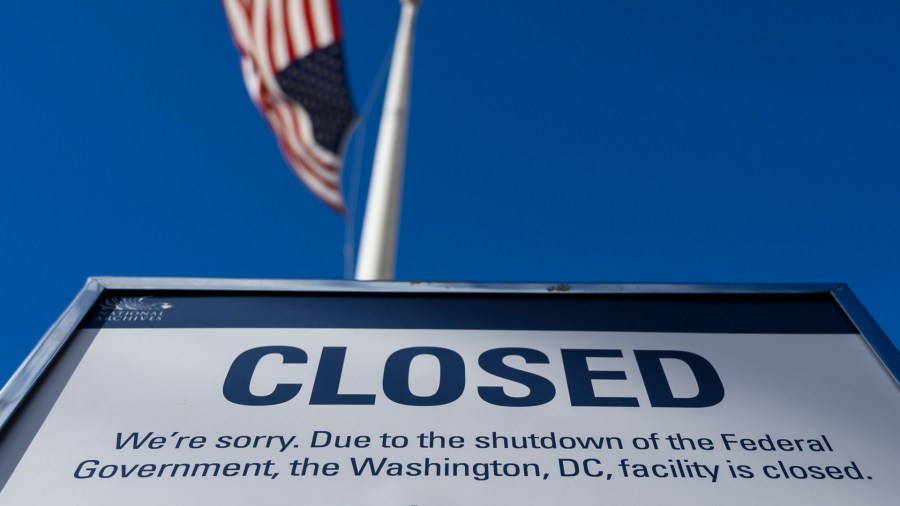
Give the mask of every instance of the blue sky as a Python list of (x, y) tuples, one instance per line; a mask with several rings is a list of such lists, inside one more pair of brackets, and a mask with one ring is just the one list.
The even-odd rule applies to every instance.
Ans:
[[(490, 2), (425, 0), (419, 18), (397, 277), (406, 280), (604, 282), (847, 282), (895, 342), (900, 338), (900, 200), (900, 31), (900, 4), (894, 1), (573, 1), (495, 0)], [(11, 2), (0, 19), (0, 47), (4, 48), (4, 71), (0, 83), (0, 202), (3, 335), (0, 374), (7, 378), (90, 275), (294, 278), (343, 278), (345, 222), (311, 196), (284, 165), (270, 132), (247, 97), (219, 2), (148, 1)], [(391, 46), (400, 6), (393, 0), (342, 0), (349, 72), (355, 103), (362, 109)], [(346, 185), (358, 165), (366, 188), (381, 98), (349, 146)]]

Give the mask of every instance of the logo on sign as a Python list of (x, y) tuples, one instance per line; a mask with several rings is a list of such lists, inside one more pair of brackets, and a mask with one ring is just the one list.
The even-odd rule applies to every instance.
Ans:
[(141, 297), (110, 297), (101, 304), (97, 320), (115, 322), (157, 322), (163, 319), (165, 311), (172, 308), (173, 304), (163, 301), (157, 301), (151, 296), (143, 296)]

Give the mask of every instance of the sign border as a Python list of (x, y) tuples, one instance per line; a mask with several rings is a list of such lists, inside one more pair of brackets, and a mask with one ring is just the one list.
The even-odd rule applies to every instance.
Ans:
[(833, 298), (895, 381), (900, 387), (900, 351), (882, 330), (845, 283), (794, 284), (678, 284), (656, 283), (617, 284), (595, 283), (453, 283), (431, 282), (255, 279), (120, 277), (90, 277), (72, 302), (45, 334), (0, 392), (0, 433), (4, 430), (8, 422), (82, 322), (84, 318), (106, 291), (119, 290), (213, 291), (355, 293), (449, 293), (512, 294), (535, 293), (642, 294), (686, 295), (691, 294), (828, 294)]

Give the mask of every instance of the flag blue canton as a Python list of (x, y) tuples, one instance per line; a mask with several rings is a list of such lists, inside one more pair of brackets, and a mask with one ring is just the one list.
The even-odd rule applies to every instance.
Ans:
[(319, 49), (293, 62), (276, 75), (277, 80), (283, 92), (306, 110), (312, 123), (314, 137), (318, 144), (332, 153), (338, 154), (344, 137), (355, 117), (354, 110), (345, 76), (342, 43), (334, 43)]

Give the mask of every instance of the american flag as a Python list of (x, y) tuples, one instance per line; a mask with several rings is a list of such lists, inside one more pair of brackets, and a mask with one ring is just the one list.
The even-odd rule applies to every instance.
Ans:
[(296, 174), (316, 196), (338, 212), (343, 213), (343, 200), (341, 192), (341, 155), (344, 143), (355, 117), (344, 70), (341, 27), (337, 0), (222, 0), (235, 44), (240, 54), (243, 77), (250, 96), (274, 132), (279, 146), (286, 160)]

